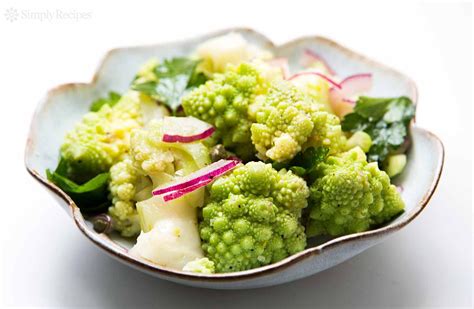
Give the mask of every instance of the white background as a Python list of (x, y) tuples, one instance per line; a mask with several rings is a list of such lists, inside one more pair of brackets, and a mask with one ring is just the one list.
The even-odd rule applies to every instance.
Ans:
[[(0, 9), (0, 97), (1, 215), (3, 304), (10, 306), (79, 306), (122, 307), (160, 305), (164, 308), (192, 306), (231, 308), (344, 306), (371, 307), (401, 306), (418, 307), (469, 307), (472, 301), (472, 114), (472, 13), (470, 4), (404, 4), (352, 1), (348, 3), (337, 2), (289, 1), (283, 3), (259, 1), (171, 1), (155, 1), (152, 7), (138, 0), (123, 4), (110, 1), (106, 4), (53, 2), (49, 1), (37, 2), (2, 1)], [(417, 117), (417, 125), (430, 129), (442, 138), (446, 148), (445, 170), (437, 191), (427, 209), (409, 226), (383, 243), (338, 266), (306, 279), (278, 287), (241, 291), (217, 291), (188, 288), (150, 277), (123, 265), (105, 255), (88, 242), (43, 188), (29, 177), (23, 168), (23, 152), (29, 122), (36, 104), (46, 90), (60, 83), (75, 81), (86, 82), (90, 80), (100, 59), (108, 49), (118, 46), (155, 43), (185, 38), (230, 26), (248, 26), (260, 31), (279, 43), (304, 35), (317, 34), (330, 37), (381, 62), (397, 68), (413, 78), (418, 84), (420, 95)], [(55, 15), (56, 10), (83, 12), (90, 18), (40, 20), (30, 13), (49, 11)], [(16, 21), (8, 22), (4, 15), (4, 9), (14, 7), (22, 13)]]

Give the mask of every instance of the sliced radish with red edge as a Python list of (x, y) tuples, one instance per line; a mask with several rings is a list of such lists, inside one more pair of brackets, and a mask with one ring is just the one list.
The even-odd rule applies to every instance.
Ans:
[(341, 117), (351, 112), (356, 102), (353, 98), (358, 95), (368, 92), (372, 87), (373, 80), (372, 78), (372, 74), (368, 73), (363, 73), (350, 76), (344, 79), (340, 84), (340, 88), (332, 87), (329, 92), (329, 97), (332, 109), (340, 117)]
[(305, 76), (309, 76), (314, 75), (312, 76), (317, 76), (325, 80), (334, 87), (338, 89), (341, 89), (341, 85), (335, 81), (330, 77), (329, 77), (326, 75), (319, 72), (311, 71), (307, 71), (303, 72), (297, 73), (288, 78), (289, 81), (294, 80), (300, 77)]
[(193, 117), (165, 117), (163, 121), (163, 136), (162, 141), (169, 143), (173, 143), (177, 142), (182, 143), (189, 143), (207, 138), (211, 136), (214, 132), (215, 128), (209, 124)]
[(331, 68), (327, 62), (318, 54), (312, 50), (310, 49), (305, 49), (303, 53), (302, 64), (303, 66), (307, 67), (314, 63), (314, 62), (318, 62), (322, 64), (325, 68), (328, 73), (332, 75), (336, 75), (335, 71)]

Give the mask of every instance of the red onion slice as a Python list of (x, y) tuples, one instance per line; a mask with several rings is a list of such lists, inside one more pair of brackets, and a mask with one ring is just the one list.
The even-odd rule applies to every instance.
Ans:
[(189, 136), (173, 135), (167, 134), (165, 133), (162, 140), (165, 142), (172, 143), (176, 142), (183, 143), (189, 143), (207, 138), (211, 136), (215, 131), (215, 127), (210, 127), (212, 128), (209, 128), (203, 132), (198, 134)]
[(356, 101), (351, 99), (343, 98), (342, 101), (346, 103), (354, 105), (355, 103), (356, 105)]
[(181, 190), (199, 183), (210, 179), (211, 181), (215, 178), (221, 176), (235, 167), (240, 163), (240, 161), (232, 160), (228, 160), (222, 159), (207, 166), (193, 173), (181, 178), (177, 181), (171, 184), (167, 184), (165, 187), (158, 188), (153, 191), (153, 195), (160, 195), (174, 191)]
[(303, 55), (302, 61), (302, 65), (306, 67), (310, 66), (312, 63), (316, 62), (320, 62), (325, 68), (328, 73), (332, 75), (336, 75), (335, 71), (331, 68), (327, 62), (318, 54), (312, 50), (310, 49), (305, 49)]
[(333, 80), (329, 77), (319, 72), (309, 71), (305, 71), (307, 72), (303, 72), (297, 73), (288, 78), (288, 80), (293, 80), (301, 76), (313, 75), (324, 79), (325, 80), (334, 87), (338, 89), (341, 89), (341, 85)]
[(372, 87), (372, 74), (368, 73), (363, 73), (350, 76), (344, 79), (340, 84), (340, 88), (332, 87), (329, 92), (329, 98), (333, 111), (340, 117), (352, 112), (354, 104), (356, 103), (353, 97), (360, 94), (368, 92)]
[(348, 98), (355, 95), (368, 92), (372, 87), (372, 74), (368, 73), (361, 73), (363, 74), (358, 74), (350, 76), (344, 79), (340, 84), (342, 88), (342, 91), (345, 97)]
[(163, 136), (162, 141), (170, 143), (180, 142), (181, 143), (189, 143), (207, 138), (213, 134), (215, 130), (215, 128), (209, 124), (193, 117), (165, 117), (163, 121)]
[(213, 179), (209, 178), (202, 181), (188, 187), (179, 190), (173, 191), (164, 195), (163, 194), (163, 199), (165, 202), (173, 200), (178, 198), (186, 194), (190, 193), (207, 185), (213, 181)]

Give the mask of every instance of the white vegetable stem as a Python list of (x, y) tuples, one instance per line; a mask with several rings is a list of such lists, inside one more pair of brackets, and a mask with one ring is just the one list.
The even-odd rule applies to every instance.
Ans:
[(138, 257), (166, 267), (181, 270), (189, 262), (204, 256), (201, 247), (201, 243), (199, 235), (197, 219), (197, 207), (202, 206), (204, 190), (200, 189), (187, 196), (166, 202), (159, 195), (142, 202), (136, 204), (142, 219), (141, 222), (143, 224), (142, 229), (147, 230), (146, 225), (153, 227), (147, 232), (142, 231), (135, 246), (131, 249), (130, 253)]

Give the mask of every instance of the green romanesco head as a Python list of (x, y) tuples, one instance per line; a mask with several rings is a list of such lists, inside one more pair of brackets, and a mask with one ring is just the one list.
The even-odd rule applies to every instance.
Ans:
[[(140, 227), (138, 214), (134, 204), (138, 201), (151, 197), (151, 181), (139, 172), (135, 167), (130, 157), (126, 156), (123, 160), (113, 165), (110, 169), (110, 179), (109, 186), (110, 196), (113, 206), (109, 207), (108, 213), (113, 219), (114, 225), (114, 229), (120, 232), (123, 236), (128, 237), (134, 236), (140, 234)], [(140, 197), (139, 192), (146, 191)], [(143, 189), (148, 188), (148, 190)]]
[(379, 169), (376, 163), (367, 163), (365, 155), (361, 149), (357, 147), (345, 153), (335, 156), (331, 156), (318, 166), (319, 178), (310, 186), (310, 217), (307, 229), (308, 236), (322, 235), (326, 234), (336, 236), (364, 231), (375, 225), (381, 224), (392, 218), (404, 209), (404, 204), (395, 186), (390, 184), (390, 180), (387, 174)]
[(143, 102), (151, 99), (136, 92), (131, 91), (123, 96), (117, 104), (112, 107), (105, 105), (97, 112), (89, 112), (82, 119), (72, 130), (68, 132), (60, 149), (60, 155), (67, 164), (68, 168), (68, 178), (80, 183), (85, 181), (100, 173), (108, 171), (112, 164), (120, 160), (123, 154), (129, 150), (129, 138), (132, 130), (143, 126), (143, 120), (141, 110)]
[(262, 63), (242, 63), (236, 66), (229, 64), (223, 74), (214, 74), (213, 79), (208, 81), (203, 85), (192, 91), (182, 99), (182, 105), (186, 115), (195, 117), (211, 124), (216, 127), (216, 135), (226, 148), (228, 148), (244, 159), (250, 158), (255, 152), (250, 139), (250, 128), (252, 123), (248, 118), (248, 109), (258, 96), (266, 93), (269, 87), (271, 80), (280, 77), (278, 70), (274, 71)]
[[(151, 121), (145, 129), (134, 130), (130, 140), (130, 154), (135, 166), (141, 173), (150, 177), (155, 187), (162, 184), (172, 181), (175, 177), (184, 176), (201, 168), (210, 163), (209, 150), (202, 142), (186, 143), (169, 143), (163, 142), (163, 121)], [(185, 118), (173, 117), (177, 121), (179, 127), (179, 120)]]
[(188, 272), (198, 273), (205, 274), (211, 274), (215, 273), (215, 268), (214, 263), (207, 258), (198, 258), (198, 259), (190, 261), (183, 267), (183, 271)]
[(263, 159), (269, 158), (277, 162), (283, 162), (291, 159), (299, 152), (310, 146), (323, 146), (328, 148), (331, 154), (340, 152), (345, 142), (345, 137), (342, 132), (339, 120), (336, 116), (325, 111), (325, 107), (304, 94), (301, 90), (287, 82), (274, 83), (267, 96), (258, 100), (256, 104), (252, 106), (251, 115), (256, 121), (251, 127), (251, 138), (259, 155)]
[[(110, 169), (110, 179), (109, 188), (112, 205), (109, 209), (109, 214), (114, 220), (114, 228), (124, 236), (133, 236), (139, 234), (140, 230), (139, 219), (135, 204), (152, 197), (152, 190), (158, 186), (174, 180), (178, 177), (184, 176), (201, 168), (209, 163), (209, 150), (202, 142), (186, 143), (166, 143), (162, 141), (163, 134), (162, 130), (163, 119), (150, 121), (145, 128), (137, 129), (132, 132), (130, 139), (130, 152), (120, 161), (113, 165)], [(182, 118), (172, 118), (179, 122)]]
[(200, 233), (205, 253), (215, 264), (216, 272), (231, 272), (249, 269), (275, 262), (304, 249), (306, 245), (306, 237), (304, 231), (304, 227), (300, 224), (301, 210), (307, 206), (307, 199), (309, 191), (305, 181), (289, 171), (282, 170), (278, 172), (269, 164), (261, 162), (250, 162), (233, 171), (230, 175), (219, 178), (212, 185), (210, 189), (210, 201), (202, 210), (202, 221), (200, 225)]

